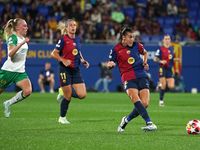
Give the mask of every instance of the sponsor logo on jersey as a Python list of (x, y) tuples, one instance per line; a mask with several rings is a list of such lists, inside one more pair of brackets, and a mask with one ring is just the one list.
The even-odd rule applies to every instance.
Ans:
[(132, 57), (129, 57), (131, 58), (127, 58), (129, 59), (127, 60), (129, 64), (133, 64), (135, 61), (136, 60)]
[(129, 54), (132, 52), (129, 50), (128, 49), (126, 53)]
[(1, 83), (3, 85), (5, 85), (7, 83), (5, 79), (4, 81), (2, 78)]
[(77, 55), (78, 54), (78, 50), (76, 49), (75, 48), (72, 52), (73, 55)]
[(167, 57), (170, 59), (172, 59), (172, 55), (171, 54)]

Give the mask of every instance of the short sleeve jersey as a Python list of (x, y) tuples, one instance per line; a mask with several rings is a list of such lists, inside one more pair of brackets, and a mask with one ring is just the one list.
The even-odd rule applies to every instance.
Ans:
[(146, 70), (145, 72), (143, 64), (143, 60), (140, 56), (140, 54), (142, 54), (144, 50), (143, 45), (138, 42), (133, 42), (133, 43), (132, 47), (125, 47), (120, 43), (118, 43), (113, 49), (112, 48), (109, 56), (109, 60), (112, 61), (117, 62), (121, 73), (121, 77), (122, 83), (129, 80), (143, 77), (147, 77)]
[[(81, 50), (81, 45), (82, 41), (80, 37), (79, 36), (75, 36), (74, 40), (73, 38), (72, 40), (68, 35), (64, 35), (58, 42), (56, 45), (55, 49), (59, 50), (60, 51), (59, 55), (65, 59), (71, 60), (71, 63), (69, 67), (79, 67), (80, 63), (80, 57), (79, 53)], [(65, 66), (61, 63), (60, 61), (60, 65)]]
[[(25, 72), (25, 67), (26, 57), (28, 49), (28, 44), (26, 43), (24, 44), (23, 44), (15, 54), (11, 57), (8, 56), (8, 58), (3, 65), (1, 69), (8, 71), (15, 72), (17, 72), (21, 73)], [(14, 34), (10, 36), (7, 41), (7, 46), (12, 46), (10, 45), (16, 46), (20, 44), (24, 39), (24, 37), (22, 38), (19, 37)]]
[(169, 48), (167, 48), (163, 46), (161, 48), (157, 50), (155, 56), (159, 58), (161, 60), (166, 60), (167, 62), (165, 65), (161, 64), (159, 65), (162, 67), (169, 68), (173, 67), (174, 61), (174, 49), (171, 45)]

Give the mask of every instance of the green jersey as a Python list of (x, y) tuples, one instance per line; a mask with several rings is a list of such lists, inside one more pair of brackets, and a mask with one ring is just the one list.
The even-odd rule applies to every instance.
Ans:
[[(28, 49), (28, 44), (26, 43), (22, 45), (15, 54), (11, 57), (8, 56), (8, 58), (3, 65), (1, 69), (12, 72), (18, 72), (22, 73), (25, 72), (25, 65), (26, 57)], [(8, 46), (12, 45), (16, 46), (21, 43), (23, 43), (21, 42), (25, 39), (24, 37), (22, 38), (19, 37), (14, 34), (12, 35), (8, 38), (7, 43)]]

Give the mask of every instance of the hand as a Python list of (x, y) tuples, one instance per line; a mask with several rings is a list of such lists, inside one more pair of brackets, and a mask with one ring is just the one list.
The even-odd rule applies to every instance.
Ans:
[(29, 43), (29, 39), (30, 38), (26, 37), (23, 42), (23, 45), (25, 43)]
[(112, 61), (109, 61), (107, 65), (107, 68), (110, 69), (111, 69), (117, 65)]
[(84, 63), (82, 64), (86, 66), (87, 69), (89, 67), (89, 63), (86, 61), (84, 60), (80, 62)]
[(67, 67), (71, 64), (71, 60), (67, 59), (66, 61), (66, 59), (62, 59), (62, 63)]
[(165, 60), (160, 60), (160, 62), (159, 63), (164, 65), (168, 62)]
[(144, 68), (145, 70), (149, 70), (149, 65), (147, 63), (143, 63)]

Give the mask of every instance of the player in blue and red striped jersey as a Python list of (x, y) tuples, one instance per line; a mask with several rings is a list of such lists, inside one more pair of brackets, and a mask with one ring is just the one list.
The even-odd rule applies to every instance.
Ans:
[[(146, 72), (147, 71), (144, 71), (149, 69), (149, 67), (147, 63), (147, 52), (143, 47), (143, 45), (138, 42), (134, 42), (134, 31), (130, 28), (122, 28), (120, 31), (120, 41), (112, 50), (111, 48), (111, 52), (109, 56), (110, 61), (108, 63), (108, 68), (111, 69), (116, 66), (115, 62), (117, 62), (121, 73), (121, 78), (123, 85), (124, 83), (124, 88), (127, 94), (134, 104), (135, 107), (131, 113), (126, 117), (126, 116), (122, 118), (122, 121), (118, 128), (118, 132), (123, 132), (125, 128), (129, 121), (138, 116), (141, 115), (144, 120), (145, 120), (146, 124), (147, 125), (141, 128), (141, 129), (146, 132), (150, 131), (154, 131), (158, 128), (153, 124), (150, 118), (146, 109), (148, 107), (150, 98), (149, 88), (149, 84)], [(140, 58), (140, 54), (143, 55), (143, 59)]]
[(165, 35), (163, 39), (163, 46), (160, 47), (160, 49), (158, 49), (155, 56), (154, 61), (155, 62), (159, 63), (160, 67), (159, 68), (159, 73), (158, 73), (160, 85), (161, 85), (160, 93), (160, 97), (159, 106), (164, 106), (163, 97), (164, 99), (164, 92), (166, 88), (166, 83), (169, 89), (173, 89), (174, 87), (174, 79), (173, 75), (172, 68), (174, 64), (174, 61), (180, 61), (180, 59), (176, 58), (175, 60), (174, 55), (174, 48), (171, 46), (170, 45), (171, 40), (170, 35)]
[(89, 67), (89, 63), (83, 59), (81, 52), (81, 45), (82, 41), (81, 38), (75, 35), (76, 31), (76, 24), (74, 20), (70, 19), (64, 24), (61, 24), (59, 27), (63, 36), (58, 42), (56, 45), (55, 49), (52, 51), (51, 56), (55, 59), (59, 61), (59, 77), (60, 85), (62, 89), (64, 96), (60, 105), (60, 115), (59, 122), (63, 124), (67, 124), (69, 123), (66, 119), (66, 115), (71, 98), (72, 97), (82, 99), (86, 97), (86, 88), (80, 72), (79, 66), (81, 61), (87, 68)]

